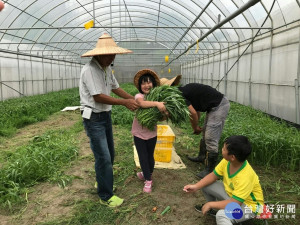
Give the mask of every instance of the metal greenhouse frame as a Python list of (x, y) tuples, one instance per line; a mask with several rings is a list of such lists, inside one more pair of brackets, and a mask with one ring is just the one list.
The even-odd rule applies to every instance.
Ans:
[[(109, 33), (119, 45), (132, 50), (132, 54), (117, 56), (113, 68), (119, 82), (131, 82), (136, 71), (145, 67), (154, 69), (162, 77), (171, 77), (180, 73), (183, 77), (182, 83), (199, 82), (213, 86), (228, 96), (230, 100), (259, 109), (267, 113), (300, 125), (300, 100), (299, 96), (300, 70), (300, 0), (181, 0), (55, 0), (51, 1), (41, 0), (4, 0), (5, 7), (0, 13), (0, 100), (18, 97), (45, 93), (78, 86), (81, 67), (89, 59), (80, 57), (85, 52), (95, 47), (98, 38), (104, 33)], [(83, 26), (93, 20), (93, 24), (88, 30)], [(165, 62), (165, 55), (169, 56), (169, 61)]]

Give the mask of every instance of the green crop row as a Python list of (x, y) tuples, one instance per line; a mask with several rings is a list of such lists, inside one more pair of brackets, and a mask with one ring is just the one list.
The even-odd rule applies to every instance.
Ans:
[(10, 136), (14, 134), (17, 129), (36, 122), (45, 120), (47, 117), (55, 112), (59, 111), (67, 106), (79, 106), (79, 97), (78, 88), (74, 88), (56, 92), (52, 92), (47, 94), (31, 96), (7, 100), (0, 102), (0, 136)]
[(69, 131), (64, 130), (48, 131), (44, 134), (40, 136), (36, 136), (28, 145), (21, 146), (13, 152), (9, 152), (5, 154), (6, 159), (4, 165), (2, 165), (0, 172), (0, 203), (10, 207), (12, 202), (24, 201), (28, 188), (36, 184), (47, 180), (60, 183), (58, 184), (65, 186), (66, 182), (71, 179), (62, 174), (61, 169), (77, 156), (78, 148), (76, 139), (74, 134), (80, 129), (67, 130)]
[(248, 137), (252, 143), (253, 151), (249, 159), (252, 163), (260, 165), (288, 168), (288, 169), (295, 170), (300, 168), (300, 132), (296, 128), (289, 125), (284, 121), (279, 121), (274, 119), (262, 112), (254, 109), (250, 107), (234, 103), (231, 103), (231, 106), (220, 143), (223, 143), (224, 139), (232, 135), (244, 135)]

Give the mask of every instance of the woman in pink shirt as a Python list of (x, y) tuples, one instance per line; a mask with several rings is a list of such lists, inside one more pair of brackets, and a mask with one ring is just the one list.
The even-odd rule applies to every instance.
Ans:
[[(142, 171), (137, 173), (137, 177), (141, 180), (145, 181), (143, 191), (149, 193), (151, 192), (152, 188), (152, 175), (154, 168), (155, 163), (154, 158), (154, 151), (157, 139), (157, 131), (156, 126), (153, 131), (141, 126), (136, 118), (134, 118), (131, 132), (134, 137), (134, 141), (137, 151), (139, 158), (140, 164)], [(160, 112), (167, 115), (167, 111), (165, 106), (163, 102), (149, 101), (144, 101), (144, 95), (148, 94), (152, 88), (160, 85), (160, 81), (156, 73), (149, 69), (145, 69), (138, 71), (134, 78), (134, 83), (140, 93), (135, 95), (135, 99), (139, 106), (143, 108), (157, 107)]]

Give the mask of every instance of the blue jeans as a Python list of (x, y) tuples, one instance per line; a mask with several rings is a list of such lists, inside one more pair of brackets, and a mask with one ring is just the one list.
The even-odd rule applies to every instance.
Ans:
[(109, 200), (113, 195), (113, 172), (114, 152), (114, 148), (111, 117), (111, 112), (110, 112), (92, 113), (92, 114), (90, 119), (83, 119), (83, 123), (87, 134), (90, 140), (90, 146), (93, 152), (95, 160), (95, 164), (96, 180), (98, 184), (97, 192), (100, 198), (105, 201)]

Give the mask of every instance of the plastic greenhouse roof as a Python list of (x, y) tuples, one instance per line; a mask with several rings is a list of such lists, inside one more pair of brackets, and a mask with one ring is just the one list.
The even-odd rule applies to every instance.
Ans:
[[(244, 41), (251, 40), (256, 33), (263, 34), (299, 21), (300, 17), (300, 4), (298, 0), (202, 0), (74, 0), (6, 0), (4, 9), (0, 13), (0, 52), (47, 58), (53, 58), (75, 62), (83, 63), (88, 59), (80, 58), (82, 54), (95, 47), (97, 39), (104, 33), (109, 33), (120, 46), (133, 50), (133, 54), (118, 58), (124, 62), (135, 65), (148, 63), (154, 65), (163, 65), (164, 61), (164, 56), (169, 55), (169, 63), (181, 63), (198, 59), (215, 53)], [(92, 20), (94, 21), (94, 26), (86, 30), (83, 25)]]

